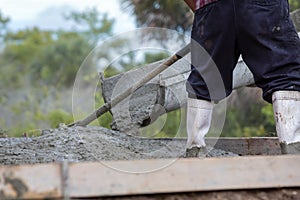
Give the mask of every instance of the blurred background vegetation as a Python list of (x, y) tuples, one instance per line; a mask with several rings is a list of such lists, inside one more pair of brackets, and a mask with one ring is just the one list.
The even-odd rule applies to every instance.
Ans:
[[(65, 18), (82, 26), (67, 30), (42, 30), (37, 27), (14, 31), (9, 29), (10, 17), (0, 11), (0, 116), (0, 134), (5, 134), (9, 136), (21, 136), (24, 132), (33, 133), (36, 129), (57, 127), (59, 123), (67, 124), (73, 121), (72, 110), (72, 89), (77, 71), (85, 58), (98, 42), (102, 41), (113, 35), (113, 28), (116, 19), (110, 19), (106, 13), (99, 13), (94, 7), (81, 12), (66, 13)], [(243, 88), (235, 91), (228, 99), (227, 115), (222, 136), (274, 136), (275, 130), (272, 109), (271, 105), (264, 102), (261, 98), (261, 91), (256, 88)], [(136, 18), (136, 27), (162, 27), (188, 34), (191, 29), (192, 13), (182, 0), (120, 0), (120, 5), (124, 11), (131, 14)], [(180, 111), (174, 111), (168, 115), (168, 123), (159, 136), (170, 136), (176, 132), (174, 124), (180, 124)], [(133, 60), (135, 55), (131, 54), (123, 62), (123, 69), (112, 67), (105, 72), (105, 76), (111, 76), (127, 70), (134, 64)], [(161, 59), (163, 54), (146, 54), (143, 61), (139, 61), (139, 65)], [(107, 114), (100, 119), (101, 126), (109, 127), (111, 122), (111, 116)], [(300, 0), (290, 0), (291, 11), (300, 8)], [(94, 76), (86, 77), (87, 82), (99, 81), (96, 73)], [(123, 48), (125, 43), (120, 41), (115, 44), (114, 49)], [(103, 105), (103, 99), (97, 94), (96, 98), (98, 106)], [(102, 57), (110, 56), (103, 53)]]

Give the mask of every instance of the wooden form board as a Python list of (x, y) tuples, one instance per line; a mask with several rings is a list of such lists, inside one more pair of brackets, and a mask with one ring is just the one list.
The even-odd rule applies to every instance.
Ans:
[(58, 198), (63, 196), (62, 189), (63, 187), (61, 179), (61, 166), (58, 164), (40, 164), (36, 165), (12, 166), (0, 166), (0, 199), (42, 199), (46, 197), (54, 198)]
[(218, 148), (226, 151), (230, 151), (237, 154), (244, 156), (245, 155), (280, 155), (281, 151), (279, 141), (277, 137), (253, 137), (249, 138), (225, 138), (207, 139), (207, 144), (215, 144), (215, 148)]
[[(206, 144), (225, 151), (229, 151), (243, 156), (248, 155), (280, 155), (281, 151), (279, 142), (278, 137), (251, 137), (247, 138), (235, 137), (221, 137), (217, 138), (206, 138)], [(143, 138), (146, 140), (176, 140), (183, 143), (183, 146), (186, 142), (186, 138), (167, 138), (163, 139), (161, 138), (153, 139)]]
[(32, 165), (20, 166), (0, 166), (0, 198), (5, 199), (9, 198), (16, 199), (68, 198), (85, 197), (83, 198), (95, 197), (129, 195), (166, 193), (189, 192), (223, 190), (267, 188), (296, 187), (300, 187), (300, 175), (299, 171), (300, 159), (300, 155), (288, 155), (284, 156), (252, 156), (227, 158), (183, 159), (143, 160), (135, 161), (113, 161), (90, 163), (73, 163)]

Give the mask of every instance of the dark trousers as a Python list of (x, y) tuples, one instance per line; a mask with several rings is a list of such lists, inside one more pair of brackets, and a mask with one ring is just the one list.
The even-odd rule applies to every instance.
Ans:
[(196, 10), (192, 32), (191, 61), (192, 61), (191, 72), (187, 84), (187, 91), (190, 98), (219, 101), (229, 95), (232, 91), (232, 85), (233, 71), (240, 55), (253, 73), (256, 85), (263, 90), (263, 97), (267, 102), (271, 102), (272, 93), (279, 90), (293, 90), (300, 91), (300, 40), (291, 20), (289, 16), (289, 6), (287, 0), (221, 0)]

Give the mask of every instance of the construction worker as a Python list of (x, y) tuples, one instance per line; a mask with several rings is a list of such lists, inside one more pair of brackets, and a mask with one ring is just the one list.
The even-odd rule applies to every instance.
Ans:
[[(256, 84), (263, 92), (263, 99), (272, 104), (276, 123), (276, 130), (280, 141), (282, 154), (300, 154), (300, 41), (289, 15), (289, 5), (287, 0), (184, 0), (195, 13), (191, 36), (191, 71), (187, 83), (188, 100), (187, 107), (187, 129), (188, 135), (186, 157), (197, 157), (206, 153), (206, 146), (204, 138), (210, 127), (214, 102), (222, 100), (232, 92), (232, 73), (240, 55), (253, 73)], [(222, 84), (214, 83), (211, 71), (215, 65), (222, 80)], [(211, 61), (203, 62), (203, 52), (199, 53), (199, 46), (210, 55)]]

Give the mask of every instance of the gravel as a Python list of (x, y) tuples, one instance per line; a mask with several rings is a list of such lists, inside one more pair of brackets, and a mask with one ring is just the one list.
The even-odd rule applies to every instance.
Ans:
[[(161, 139), (141, 138), (117, 131), (115, 131), (101, 127), (90, 126), (86, 127), (75, 127), (69, 128), (65, 126), (61, 126), (59, 129), (53, 129), (43, 130), (41, 136), (28, 138), (27, 137), (17, 138), (0, 138), (0, 156), (1, 164), (6, 165), (13, 165), (56, 162), (64, 162), (62, 161), (76, 162), (110, 160), (125, 160), (146, 159), (169, 158), (176, 158), (183, 157), (185, 150), (185, 140), (173, 139)], [(210, 151), (207, 157), (232, 156), (237, 156), (236, 154), (209, 147)]]

